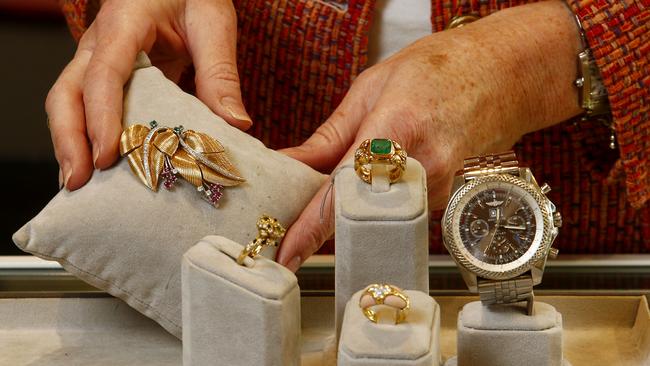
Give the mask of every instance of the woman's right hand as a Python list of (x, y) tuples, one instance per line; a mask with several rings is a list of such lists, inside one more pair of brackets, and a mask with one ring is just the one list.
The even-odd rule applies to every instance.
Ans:
[(177, 82), (185, 70), (194, 64), (196, 92), (199, 99), (230, 124), (243, 130), (247, 129), (253, 124), (242, 103), (236, 60), (236, 14), (231, 0), (105, 0), (95, 20), (82, 37), (72, 61), (66, 66), (47, 96), (46, 107), (56, 158), (59, 163), (59, 184), (70, 190), (78, 189), (88, 181), (94, 168), (103, 169), (110, 167), (118, 157), (122, 117), (123, 89), (130, 76), (138, 52), (145, 51), (155, 65), (170, 79)]

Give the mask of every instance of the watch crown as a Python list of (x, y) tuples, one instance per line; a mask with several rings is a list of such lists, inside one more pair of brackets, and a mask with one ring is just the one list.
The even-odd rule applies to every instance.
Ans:
[(546, 194), (551, 191), (551, 187), (547, 183), (543, 183), (541, 187), (540, 188), (542, 192), (542, 193)]
[(554, 212), (553, 215), (553, 222), (555, 227), (561, 227), (563, 223), (561, 214), (559, 213), (561, 212)]
[(577, 86), (575, 87), (579, 87), (579, 88), (583, 87), (584, 83), (584, 77), (579, 77), (581, 78), (576, 79), (574, 83)]
[(559, 250), (556, 248), (550, 248), (548, 255), (548, 257), (552, 259), (556, 259), (559, 253)]

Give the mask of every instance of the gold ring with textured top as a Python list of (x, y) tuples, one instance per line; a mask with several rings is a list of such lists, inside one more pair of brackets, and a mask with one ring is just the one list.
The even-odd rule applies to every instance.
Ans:
[(246, 245), (240, 254), (237, 260), (238, 264), (243, 265), (246, 257), (254, 258), (260, 253), (264, 246), (278, 246), (280, 243), (286, 232), (285, 228), (280, 223), (278, 220), (267, 215), (263, 215), (257, 221), (256, 225), (258, 232), (256, 239)]
[(410, 309), (410, 300), (398, 287), (388, 284), (370, 284), (363, 292), (359, 300), (359, 305), (365, 317), (376, 324), (378, 320), (377, 313), (373, 308), (378, 305), (385, 305), (396, 309), (395, 324), (398, 324), (404, 322)]
[(383, 139), (368, 139), (361, 143), (355, 152), (354, 159), (354, 169), (358, 176), (366, 183), (372, 184), (372, 165), (388, 165), (392, 166), (388, 172), (390, 183), (394, 183), (400, 179), (406, 168), (407, 153), (403, 150), (400, 144), (390, 139), (381, 138)]

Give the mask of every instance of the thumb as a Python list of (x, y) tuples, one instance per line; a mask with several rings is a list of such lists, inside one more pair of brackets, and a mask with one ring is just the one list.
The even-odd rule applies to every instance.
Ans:
[(196, 71), (196, 88), (197, 96), (215, 113), (223, 118), (230, 124), (242, 130), (247, 130), (252, 125), (252, 121), (245, 109), (242, 101), (239, 76), (237, 71), (236, 54), (237, 22), (235, 10), (230, 0), (207, 1), (203, 0), (187, 1), (185, 23), (188, 40), (188, 47), (192, 56)]

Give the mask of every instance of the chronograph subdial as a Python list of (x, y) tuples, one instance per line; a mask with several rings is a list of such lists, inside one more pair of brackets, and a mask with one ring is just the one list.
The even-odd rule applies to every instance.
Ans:
[(487, 222), (485, 220), (481, 219), (477, 219), (473, 221), (472, 221), (470, 225), (470, 233), (474, 236), (478, 238), (481, 238), (486, 236), (489, 232), (489, 226)]
[(504, 233), (498, 233), (495, 237), (495, 239), (493, 243), (488, 249), (486, 256), (492, 258), (496, 264), (508, 263), (515, 260), (522, 254), (519, 246), (511, 242)]
[(517, 215), (514, 215), (507, 218), (506, 223), (502, 226), (506, 229), (511, 230), (526, 230), (526, 222), (522, 217)]

